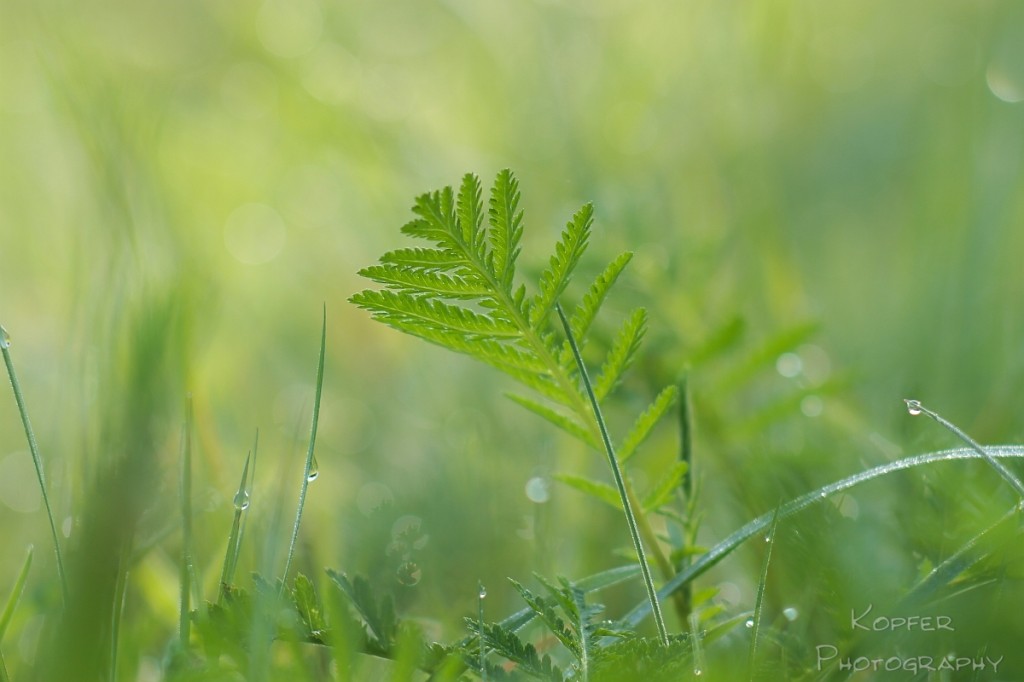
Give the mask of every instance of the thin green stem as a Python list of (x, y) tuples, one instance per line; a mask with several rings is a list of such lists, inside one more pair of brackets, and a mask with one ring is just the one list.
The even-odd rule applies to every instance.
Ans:
[(484, 639), (484, 634), (485, 630), (484, 621), (484, 601), (487, 593), (482, 581), (478, 583), (478, 616), (479, 638), (479, 664), (482, 678), (482, 682), (488, 682), (488, 673), (486, 665), (486, 653)]
[(937, 413), (923, 406), (919, 401), (904, 399), (909, 413), (913, 416), (924, 414), (928, 416), (955, 435), (979, 454), (1005, 479), (1020, 497), (1024, 500), (1024, 483), (1012, 472), (963, 431)]
[(624, 480), (606, 424), (570, 324), (563, 311), (560, 304), (556, 303), (555, 307), (564, 329), (593, 410), (593, 415), (598, 426), (603, 444), (612, 470), (614, 481), (622, 503), (634, 548), (637, 553), (640, 566), (658, 631), (662, 644), (668, 646), (669, 640), (656, 591), (633, 510)]
[(180, 483), (182, 532), (183, 530), (182, 551), (179, 572), (180, 605), (179, 610), (179, 640), (182, 651), (187, 651), (190, 639), (191, 562), (192, 532), (192, 493), (191, 470), (192, 450), (191, 446), (192, 434), (192, 398), (189, 394), (187, 404), (185, 421), (183, 427), (181, 443), (181, 479)]
[(324, 371), (326, 339), (326, 305), (324, 305), (321, 341), (316, 380), (316, 386), (309, 443), (294, 524), (281, 583), (283, 590), (286, 583), (298, 536), (303, 509), (309, 483), (317, 477), (318, 471), (314, 466), (315, 459), (314, 454), (322, 392)]
[(0, 353), (2, 353), (26, 436), (41, 492), (51, 532), (62, 593), (63, 603), (67, 604), (69, 596), (66, 576), (61, 549), (54, 517), (44, 477), (42, 461), (34, 433), (29, 418), (24, 398), (13, 364), (9, 350), (11, 344), (8, 332), (0, 325)]
[(31, 565), (33, 556), (33, 548), (30, 544), (27, 551), (26, 557), (0, 617), (0, 643), (2, 643), (3, 637), (10, 622), (17, 604), (23, 592)]
[(771, 526), (766, 539), (768, 545), (763, 563), (755, 601), (754, 611), (750, 625), (752, 629), (751, 634), (751, 641), (748, 659), (748, 669), (751, 681), (754, 681), (755, 673), (756, 652), (759, 634), (769, 567), (777, 529), (780, 508), (777, 507), (772, 517)]
[(238, 489), (233, 499), (234, 512), (231, 530), (229, 535), (220, 584), (220, 598), (224, 598), (233, 578), (234, 572), (237, 562), (240, 547), (241, 525), (241, 518), (243, 513), (248, 507), (250, 503), (250, 497), (247, 489), (250, 464), (252, 457), (251, 451), (246, 459)]

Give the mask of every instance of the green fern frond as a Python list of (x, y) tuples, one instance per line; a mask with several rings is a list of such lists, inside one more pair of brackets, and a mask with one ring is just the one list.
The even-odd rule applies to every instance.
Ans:
[(483, 211), (479, 178), (471, 174), (465, 174), (459, 192), (457, 212), (463, 244), (468, 245), (473, 252), (479, 254), (482, 260), (486, 260), (486, 248), (482, 223)]
[(593, 217), (593, 206), (588, 203), (578, 210), (566, 226), (556, 247), (555, 253), (550, 259), (549, 265), (541, 275), (539, 286), (540, 290), (531, 306), (530, 321), (532, 326), (538, 327), (544, 324), (567, 285), (571, 275), (588, 244)]
[(390, 289), (401, 292), (420, 293), (436, 296), (463, 299), (479, 299), (489, 294), (486, 284), (475, 277), (449, 274), (432, 269), (414, 268), (404, 265), (397, 265), (388, 263), (368, 267), (360, 270), (359, 274), (384, 285)]
[(509, 170), (505, 169), (499, 173), (494, 183), (489, 204), (490, 244), (494, 271), (504, 291), (510, 292), (513, 285), (515, 266), (520, 250), (519, 244), (522, 236), (522, 223), (523, 213), (518, 207), (520, 196), (518, 188), (518, 182)]
[(657, 509), (668, 503), (679, 486), (689, 468), (686, 462), (679, 461), (674, 463), (662, 477), (654, 488), (649, 491), (640, 504), (646, 513)]
[(507, 322), (494, 316), (484, 315), (459, 306), (447, 304), (431, 298), (414, 296), (407, 293), (398, 293), (388, 290), (365, 291), (354, 296), (352, 300), (361, 307), (371, 310), (375, 318), (389, 323), (406, 321), (473, 337), (514, 339), (521, 336), (521, 331)]
[(637, 450), (650, 434), (654, 427), (675, 403), (679, 392), (677, 387), (672, 384), (663, 389), (645, 411), (638, 416), (618, 451), (620, 462), (625, 462), (634, 455)]
[(646, 311), (641, 308), (634, 311), (630, 317), (624, 322), (602, 367), (601, 372), (594, 384), (594, 393), (599, 401), (603, 401), (612, 391), (616, 387), (625, 371), (632, 364), (646, 330)]
[(615, 488), (608, 484), (599, 482), (580, 476), (569, 474), (555, 474), (553, 478), (579, 491), (605, 503), (617, 510), (622, 511), (622, 503), (619, 495)]
[(571, 325), (573, 332), (577, 339), (584, 339), (610, 289), (633, 256), (632, 252), (624, 252), (610, 263), (606, 268), (594, 281), (581, 301), (574, 310), (571, 319)]
[(596, 449), (600, 447), (599, 443), (595, 440), (591, 432), (575, 418), (520, 395), (510, 393), (506, 393), (507, 397), (523, 407), (546, 420), (579, 440)]
[[(548, 655), (541, 656), (532, 644), (525, 643), (513, 632), (504, 628), (499, 624), (485, 624), (481, 634), (485, 645), (504, 658), (516, 664), (517, 671), (534, 678), (551, 682), (561, 682), (564, 678), (562, 671), (554, 664)], [(473, 655), (467, 655), (466, 659), (474, 668), (479, 666)], [(470, 623), (470, 628), (479, 629), (477, 623)]]
[(512, 584), (530, 608), (572, 655), (578, 659), (582, 653), (580, 643), (576, 635), (557, 614), (553, 606), (547, 599), (533, 593), (515, 580), (509, 579)]

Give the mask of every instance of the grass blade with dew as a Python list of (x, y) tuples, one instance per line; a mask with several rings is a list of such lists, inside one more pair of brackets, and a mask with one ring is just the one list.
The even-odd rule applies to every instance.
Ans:
[(293, 558), (306, 496), (309, 483), (316, 479), (319, 474), (314, 453), (323, 383), (326, 340), (326, 306), (324, 304), (321, 341), (316, 378), (315, 397), (312, 414), (312, 419), (309, 443), (295, 519), (282, 579), (282, 589), (286, 582), (291, 562)]
[(179, 609), (179, 643), (183, 652), (187, 650), (190, 639), (190, 610), (192, 563), (191, 551), (192, 543), (192, 483), (191, 479), (192, 459), (192, 398), (189, 394), (187, 401), (185, 420), (182, 431), (181, 446), (180, 497), (182, 529), (182, 552), (179, 573), (180, 604)]
[(1024, 485), (1019, 478), (1004, 465), (992, 456), (979, 444), (958, 427), (935, 412), (925, 407), (917, 400), (904, 399), (908, 412), (911, 416), (926, 415), (954, 434), (984, 458), (992, 468), (1006, 480), (1019, 496), (1024, 500)]
[(234, 513), (225, 556), (220, 583), (220, 598), (224, 598), (233, 578), (241, 545), (241, 516), (248, 509), (250, 502), (250, 495), (248, 490), (250, 465), (252, 458), (251, 450), (246, 459), (238, 489), (233, 499)]
[(66, 606), (68, 599), (68, 587), (58, 534), (44, 476), (42, 461), (36, 439), (29, 418), (23, 394), (13, 364), (10, 353), (11, 339), (6, 329), (0, 324), (0, 353), (2, 353), (28, 443), (32, 460), (34, 465), (52, 536), (62, 594), (63, 602)]
[(488, 673), (486, 665), (486, 652), (484, 642), (484, 600), (487, 595), (487, 591), (481, 580), (478, 584), (478, 616), (479, 638), (479, 663), (483, 682), (488, 682)]
[(700, 618), (698, 613), (695, 611), (690, 614), (688, 621), (689, 622), (691, 643), (693, 655), (693, 673), (695, 677), (700, 677), (704, 675), (705, 669), (705, 662), (702, 641), (704, 634), (701, 630)]
[(3, 637), (10, 622), (17, 604), (23, 592), (31, 565), (34, 551), (33, 547), (30, 545), (27, 550), (26, 557), (0, 617), (0, 643), (2, 643)]
[(763, 604), (769, 567), (777, 531), (779, 515), (779, 507), (776, 507), (768, 534), (765, 538), (767, 546), (757, 590), (753, 615), (746, 623), (751, 629), (751, 640), (748, 661), (748, 668), (751, 682), (755, 679), (755, 664), (757, 645), (763, 609)]
[(562, 324), (585, 389), (601, 434), (602, 440), (612, 471), (616, 487), (620, 497), (632, 541), (636, 552), (661, 642), (665, 646), (670, 645), (657, 594), (646, 556), (633, 510), (626, 489), (622, 473), (596, 396), (593, 389), (586, 367), (569, 323), (560, 304), (556, 303), (555, 307)]
[[(762, 514), (738, 529), (703, 554), (659, 589), (660, 598), (668, 598), (677, 590), (706, 572), (730, 554), (745, 541), (770, 526), (776, 513), (783, 519), (826, 499), (833, 494), (847, 490), (862, 483), (900, 471), (940, 462), (975, 459), (981, 457), (974, 448), (961, 448), (934, 452), (905, 458), (865, 470), (821, 487), (798, 497), (783, 505), (775, 511)], [(620, 627), (633, 628), (651, 613), (651, 605), (647, 601), (637, 604), (619, 623)], [(990, 446), (987, 450), (992, 457), (1011, 457), (1024, 458), (1024, 446)]]

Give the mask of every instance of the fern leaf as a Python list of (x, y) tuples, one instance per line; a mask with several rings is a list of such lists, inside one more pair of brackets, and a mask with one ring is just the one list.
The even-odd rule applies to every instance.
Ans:
[(507, 397), (526, 409), (543, 418), (584, 443), (596, 449), (600, 449), (600, 444), (589, 430), (574, 418), (530, 399), (516, 394), (506, 393)]
[(576, 339), (581, 340), (585, 338), (596, 315), (608, 292), (632, 257), (632, 252), (624, 252), (610, 263), (605, 269), (595, 280), (581, 301), (576, 307), (571, 318), (571, 325), (573, 333)]
[(531, 306), (530, 323), (534, 329), (542, 326), (567, 285), (571, 275), (587, 245), (593, 220), (593, 208), (591, 204), (586, 204), (574, 215), (565, 228), (557, 245), (555, 253), (550, 259), (549, 265), (542, 274), (539, 283), (540, 290)]
[(451, 187), (447, 187), (441, 190), (423, 194), (418, 197), (412, 210), (419, 218), (409, 222), (401, 228), (402, 232), (410, 236), (435, 242), (445, 248), (450, 248), (456, 251), (462, 251), (463, 244), (459, 238), (461, 232), (455, 212), (454, 197)]
[(469, 265), (469, 261), (455, 251), (439, 249), (413, 248), (404, 248), (387, 252), (380, 257), (381, 263), (432, 271), (450, 271), (454, 269), (463, 268)]
[(648, 492), (641, 504), (645, 512), (649, 512), (663, 506), (671, 499), (673, 494), (678, 487), (689, 468), (686, 462), (679, 461), (674, 463), (659, 481), (657, 485)]
[(557, 614), (551, 604), (544, 598), (536, 595), (516, 581), (510, 578), (510, 581), (526, 603), (537, 615), (573, 656), (579, 659), (581, 652), (580, 643), (574, 634)]
[(515, 338), (521, 336), (520, 330), (503, 320), (477, 313), (465, 308), (422, 297), (417, 297), (404, 293), (396, 293), (388, 290), (376, 291), (367, 290), (355, 295), (351, 300), (359, 306), (370, 311), (376, 319), (386, 322), (409, 320), (414, 322), (473, 336)]
[(360, 576), (356, 576), (352, 582), (346, 576), (328, 568), (327, 574), (349, 600), (364, 622), (371, 636), (382, 651), (389, 652), (393, 647), (398, 628), (398, 623), (391, 598), (387, 595), (378, 603), (374, 597), (368, 581)]
[(608, 354), (602, 367), (601, 373), (595, 382), (594, 392), (600, 402), (607, 397), (617, 385), (626, 369), (631, 365), (646, 330), (646, 311), (641, 308), (634, 311), (632, 315), (624, 322), (611, 349)]
[(676, 386), (671, 385), (663, 389), (643, 413), (637, 418), (623, 442), (618, 451), (619, 461), (623, 463), (633, 456), (642, 443), (646, 440), (654, 427), (672, 406), (678, 397), (678, 390)]
[[(485, 624), (482, 634), (484, 644), (506, 659), (516, 664), (518, 671), (535, 678), (552, 682), (561, 682), (564, 674), (553, 663), (549, 655), (541, 656), (532, 644), (522, 642), (517, 635), (498, 624)], [(469, 660), (476, 664), (475, 660), (470, 655)]]
[(477, 277), (445, 274), (434, 270), (414, 269), (404, 265), (380, 264), (361, 269), (358, 274), (398, 291), (427, 294), (454, 299), (478, 299), (490, 294), (485, 282), (480, 281)]
[(471, 251), (479, 256), (481, 260), (486, 260), (486, 255), (482, 225), (482, 212), (481, 185), (478, 177), (473, 174), (468, 173), (464, 176), (460, 190), (457, 205), (457, 212), (461, 234), (462, 242), (469, 247)]
[(493, 268), (504, 291), (511, 292), (515, 271), (515, 263), (520, 251), (519, 245), (522, 234), (522, 211), (518, 209), (520, 197), (517, 181), (509, 169), (505, 169), (498, 174), (492, 189), (489, 205), (490, 242)]
[(622, 510), (622, 505), (620, 497), (615, 488), (607, 484), (595, 481), (581, 476), (577, 476), (569, 474), (555, 474), (553, 477), (557, 480), (575, 489), (599, 500), (620, 511)]

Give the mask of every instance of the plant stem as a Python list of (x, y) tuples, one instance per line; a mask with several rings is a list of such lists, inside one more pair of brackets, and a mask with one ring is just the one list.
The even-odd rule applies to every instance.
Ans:
[(632, 540), (637, 556), (661, 642), (666, 647), (669, 643), (668, 636), (653, 580), (647, 561), (631, 502), (617, 458), (597, 399), (592, 387), (590, 379), (569, 323), (560, 304), (556, 303), (555, 307), (563, 326), (579, 371), (583, 381), (612, 471), (614, 480), (621, 500)]
[(183, 540), (182, 553), (179, 574), (180, 603), (179, 612), (179, 640), (182, 652), (187, 651), (190, 639), (191, 556), (192, 534), (192, 511), (191, 504), (192, 492), (191, 473), (192, 407), (192, 398), (189, 394), (186, 410), (185, 422), (183, 426), (181, 448), (181, 480), (180, 487)]
[(67, 604), (69, 596), (66, 576), (54, 517), (45, 482), (42, 462), (35, 436), (30, 422), (21, 388), (15, 371), (9, 350), (10, 344), (10, 338), (6, 330), (0, 324), (0, 347), (8, 373), (21, 419), (26, 435), (48, 519), (56, 557), (57, 566), (62, 592), (63, 604)]
[(1012, 472), (963, 431), (937, 413), (923, 406), (919, 401), (904, 399), (910, 414), (916, 416), (923, 413), (931, 418), (958, 437), (986, 460), (1010, 485), (1024, 501), (1024, 483)]
[(309, 443), (301, 485), (296, 515), (282, 578), (282, 591), (286, 583), (291, 562), (293, 558), (298, 536), (303, 509), (309, 483), (316, 477), (312, 475), (314, 460), (314, 451), (322, 393), (324, 370), (326, 338), (326, 306), (324, 304), (321, 341), (316, 379), (316, 386)]

